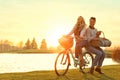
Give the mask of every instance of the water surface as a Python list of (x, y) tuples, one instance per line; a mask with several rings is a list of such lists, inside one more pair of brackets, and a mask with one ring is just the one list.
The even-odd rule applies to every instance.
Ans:
[[(0, 54), (0, 73), (4, 73), (19, 72), (26, 72), (33, 71), (48, 70), (54, 70), (54, 64), (57, 54), (49, 54), (51, 53), (45, 54), (33, 54), (35, 53), (31, 54), (15, 54), (4, 53)], [(111, 58), (106, 58), (104, 61), (103, 65), (113, 65), (118, 63), (113, 62)], [(73, 63), (73, 62), (72, 60), (70, 68), (74, 68)]]

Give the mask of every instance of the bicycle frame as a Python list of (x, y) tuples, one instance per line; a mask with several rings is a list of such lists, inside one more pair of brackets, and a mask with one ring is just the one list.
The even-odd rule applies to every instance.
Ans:
[[(62, 58), (61, 61), (61, 65), (63, 61), (63, 60), (65, 56), (65, 55), (69, 55), (70, 54), (72, 58), (74, 63), (75, 63), (76, 60), (71, 49), (67, 49), (66, 48), (65, 53)], [(65, 63), (64, 61), (63, 65), (66, 64), (67, 60), (67, 58), (66, 56)], [(71, 66), (70, 60), (69, 63)]]
[(71, 49), (69, 49), (69, 51), (72, 57), (74, 62), (75, 62), (75, 58)]

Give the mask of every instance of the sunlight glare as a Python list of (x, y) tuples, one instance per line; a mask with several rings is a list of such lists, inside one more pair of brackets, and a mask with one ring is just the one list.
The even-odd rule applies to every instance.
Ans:
[(58, 40), (59, 38), (66, 34), (66, 32), (65, 25), (61, 24), (57, 25), (54, 25), (52, 29), (51, 31), (50, 29), (50, 34), (51, 35), (47, 36), (47, 40), (49, 40), (51, 46), (57, 47), (59, 45)]

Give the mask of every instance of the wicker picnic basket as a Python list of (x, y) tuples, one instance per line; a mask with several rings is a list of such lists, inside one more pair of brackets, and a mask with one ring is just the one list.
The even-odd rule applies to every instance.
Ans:
[(100, 37), (99, 40), (93, 40), (90, 42), (90, 46), (91, 45), (95, 47), (110, 47), (112, 43), (109, 39), (106, 38), (104, 32), (102, 32), (103, 36), (104, 37)]
[(63, 36), (58, 40), (60, 44), (63, 48), (68, 49), (72, 47), (73, 45), (73, 37), (71, 36)]

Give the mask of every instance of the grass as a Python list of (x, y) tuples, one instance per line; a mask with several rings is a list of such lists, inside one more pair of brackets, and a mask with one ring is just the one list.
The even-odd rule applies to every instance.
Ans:
[(98, 74), (96, 71), (93, 75), (89, 74), (82, 74), (81, 71), (80, 73), (78, 69), (73, 69), (68, 71), (68, 73), (64, 76), (60, 76), (60, 77), (56, 75), (54, 71), (35, 71), (31, 72), (19, 73), (10, 73), (0, 74), (0, 80), (120, 80), (120, 65), (113, 65), (111, 66), (105, 66), (101, 69), (106, 73), (104, 74)]
[(106, 57), (111, 58), (112, 56), (113, 51), (109, 50), (105, 50)]
[(19, 50), (13, 51), (8, 51), (8, 53), (55, 53), (57, 51), (53, 50), (45, 50), (33, 49), (27, 49), (23, 50)]

